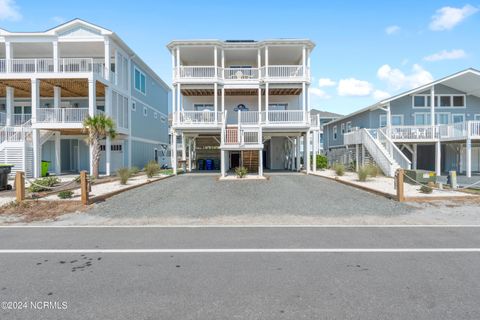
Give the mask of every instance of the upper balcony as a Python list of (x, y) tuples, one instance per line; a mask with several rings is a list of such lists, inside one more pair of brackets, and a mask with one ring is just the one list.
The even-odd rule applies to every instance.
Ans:
[(181, 82), (210, 83), (217, 81), (239, 83), (264, 81), (275, 82), (293, 82), (310, 81), (310, 73), (308, 67), (303, 68), (303, 65), (269, 65), (271, 66), (257, 68), (235, 67), (226, 68), (211, 66), (181, 66), (173, 70), (174, 74), (174, 82)]

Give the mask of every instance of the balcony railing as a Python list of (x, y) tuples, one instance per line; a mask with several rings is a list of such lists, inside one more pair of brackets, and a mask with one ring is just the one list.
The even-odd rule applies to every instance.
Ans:
[(177, 114), (179, 117), (179, 122), (183, 124), (211, 125), (222, 122), (222, 112), (217, 112), (217, 114), (213, 111), (206, 110), (204, 111), (184, 111)]
[(37, 111), (37, 115), (36, 122), (39, 123), (82, 123), (85, 118), (87, 117), (88, 113), (88, 108), (38, 108)]
[(16, 126), (19, 126), (24, 124), (30, 120), (31, 120), (31, 114), (13, 114), (12, 124)]
[(251, 130), (245, 130), (237, 128), (226, 128), (224, 132), (223, 144), (228, 145), (261, 145), (261, 136), (259, 131), (250, 129)]
[(292, 124), (296, 124), (305, 122), (304, 114), (305, 116), (304, 110), (273, 110), (268, 112), (264, 111), (262, 113), (262, 119), (266, 119), (266, 124), (285, 124), (283, 125)]
[(212, 66), (181, 66), (178, 68), (174, 68), (175, 79), (189, 79), (202, 80), (220, 79), (236, 81), (237, 80), (249, 80), (272, 79), (276, 80), (283, 79), (288, 79), (301, 80), (309, 77), (308, 69), (304, 70), (303, 65), (272, 65), (267, 67), (253, 68), (224, 68)]
[[(469, 137), (472, 138), (480, 138), (480, 121), (467, 121), (459, 123), (432, 126), (428, 125), (408, 126), (392, 126), (390, 129), (390, 138), (393, 140), (424, 140), (447, 139), (465, 139)], [(387, 133), (387, 128), (381, 128), (383, 132)]]
[(45, 58), (38, 59), (11, 59), (8, 61), (10, 73), (45, 73), (54, 71), (54, 64), (53, 59)]

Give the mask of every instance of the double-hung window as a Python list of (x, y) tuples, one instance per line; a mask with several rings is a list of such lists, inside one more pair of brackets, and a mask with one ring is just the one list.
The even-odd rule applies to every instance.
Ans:
[(146, 75), (141, 71), (135, 67), (134, 72), (134, 85), (135, 89), (145, 95), (146, 93)]
[(415, 113), (414, 117), (415, 125), (429, 125), (430, 123), (430, 114), (428, 113)]
[(337, 138), (337, 126), (334, 126), (333, 129), (333, 139), (336, 140)]
[(404, 119), (403, 115), (391, 115), (391, 125), (394, 126), (401, 126), (403, 125)]

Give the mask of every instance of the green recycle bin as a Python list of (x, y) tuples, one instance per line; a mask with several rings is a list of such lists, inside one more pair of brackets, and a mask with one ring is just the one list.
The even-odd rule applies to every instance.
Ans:
[(48, 171), (50, 163), (50, 161), (48, 161), (42, 160), (41, 163), (41, 176), (43, 177), (47, 177), (48, 175)]

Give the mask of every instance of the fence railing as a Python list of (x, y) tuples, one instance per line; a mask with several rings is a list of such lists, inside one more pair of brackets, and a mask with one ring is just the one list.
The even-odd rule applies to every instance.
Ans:
[(212, 66), (180, 66), (180, 68), (179, 69), (175, 69), (176, 77), (179, 78), (194, 78), (198, 79), (207, 78), (215, 78), (220, 76), (220, 72), (218, 67)]
[(31, 133), (31, 128), (22, 126), (17, 126), (19, 127), (4, 127), (0, 129), (0, 143), (2, 143), (6, 141), (11, 142), (20, 142), (25, 140), (26, 136), (30, 131)]
[(183, 124), (196, 124), (200, 125), (205, 124), (212, 124), (221, 123), (222, 119), (222, 112), (215, 113), (214, 111), (204, 110), (206, 111), (183, 111), (178, 113), (179, 122)]
[(0, 59), (0, 73), (5, 73), (6, 71), (6, 60), (4, 59)]
[(241, 124), (247, 124), (245, 125), (253, 124), (257, 124), (259, 123), (259, 119), (260, 113), (257, 111), (238, 111), (239, 116), (239, 120)]
[(12, 124), (16, 126), (22, 125), (31, 119), (31, 114), (14, 114), (12, 120)]
[(378, 130), (377, 133), (377, 137), (378, 139), (382, 144), (390, 155), (398, 165), (402, 168), (407, 169), (411, 169), (411, 162), (405, 155), (393, 142), (384, 132), (383, 130)]
[(53, 59), (45, 58), (40, 58), (38, 59), (11, 59), (8, 61), (9, 65), (9, 69), (11, 73), (39, 73), (54, 72), (54, 64)]
[(251, 131), (241, 130), (241, 143), (246, 144), (260, 144), (259, 137), (260, 139), (259, 132), (257, 131)]
[(470, 137), (474, 137), (476, 138), (480, 137), (480, 121), (469, 121), (469, 131)]
[(433, 139), (438, 138), (438, 130), (434, 127), (426, 125), (424, 126), (392, 126), (390, 129), (390, 136), (392, 140), (429, 140)]
[(233, 80), (252, 80), (259, 79), (259, 69), (257, 68), (224, 68), (223, 75), (224, 79)]
[(228, 128), (226, 129), (225, 130), (225, 135), (224, 144), (238, 144), (240, 143), (239, 136), (239, 131), (237, 128), (231, 129), (233, 128)]
[(303, 110), (272, 110), (267, 112), (263, 111), (262, 113), (266, 114), (266, 123), (271, 124), (296, 124), (300, 123), (305, 122)]
[(275, 78), (302, 78), (306, 76), (304, 73), (304, 69), (302, 65), (275, 65), (273, 66), (263, 67), (262, 77)]
[(88, 108), (38, 108), (37, 110), (36, 123), (80, 123), (87, 117), (88, 113)]

